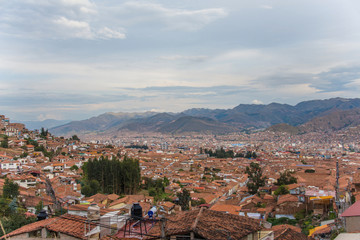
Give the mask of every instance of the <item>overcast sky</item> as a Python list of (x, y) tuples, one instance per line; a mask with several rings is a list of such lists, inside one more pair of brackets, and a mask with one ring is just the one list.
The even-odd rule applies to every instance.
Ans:
[(339, 97), (355, 98), (360, 96), (360, 0), (246, 0), (179, 0), (175, 1), (63, 0), (0, 0), (0, 113), (17, 120), (69, 119), (74, 120), (83, 119), (106, 112), (161, 111), (177, 112), (191, 108), (232, 108), (241, 103), (267, 104), (273, 102), (293, 104), (306, 100)]

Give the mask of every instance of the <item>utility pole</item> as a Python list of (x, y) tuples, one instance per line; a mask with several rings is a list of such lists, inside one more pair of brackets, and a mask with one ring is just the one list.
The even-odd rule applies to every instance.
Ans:
[(161, 239), (164, 240), (166, 239), (165, 229), (166, 225), (166, 218), (161, 218)]
[(339, 202), (339, 162), (337, 158), (336, 165), (336, 185), (335, 189), (336, 193), (335, 199), (336, 197), (335, 201), (337, 205)]

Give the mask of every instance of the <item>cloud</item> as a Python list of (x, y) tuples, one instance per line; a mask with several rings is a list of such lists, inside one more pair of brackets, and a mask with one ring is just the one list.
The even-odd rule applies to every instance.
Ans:
[(260, 8), (267, 9), (273, 9), (273, 7), (269, 5), (260, 5)]
[(335, 67), (328, 70), (315, 75), (313, 78), (312, 86), (324, 92), (335, 92), (339, 91), (348, 90), (357, 82), (360, 77), (360, 66), (341, 66), (339, 67)]
[[(97, 5), (87, 0), (62, 0), (58, 1), (42, 0), (34, 1), (30, 0), (22, 2), (18, 0), (6, 1), (0, 8), (0, 23), (0, 33), (15, 36), (21, 38), (46, 39), (72, 39), (76, 38), (81, 39), (125, 39), (125, 33), (121, 30), (115, 30), (111, 27), (101, 25), (104, 23), (99, 23), (99, 19), (95, 17), (99, 14)], [(117, 29), (121, 29), (119, 26)]]
[(197, 10), (189, 10), (173, 8), (167, 8), (162, 5), (158, 4), (143, 2), (137, 2), (133, 1), (131, 2), (127, 2), (123, 5), (125, 10), (138, 13), (135, 20), (133, 19), (134, 22), (157, 21), (164, 25), (166, 29), (171, 30), (178, 30), (193, 31), (198, 30), (207, 25), (218, 19), (226, 17), (228, 14), (226, 10), (222, 8), (208, 8)]
[(173, 55), (171, 56), (163, 56), (159, 58), (162, 58), (160, 59), (173, 61), (182, 60), (194, 62), (200, 62), (204, 61), (210, 57), (204, 55), (194, 56), (189, 56), (177, 55)]
[(251, 102), (253, 104), (263, 104), (263, 102), (259, 100), (256, 99)]
[(126, 37), (125, 33), (118, 31), (113, 30), (107, 27), (104, 27), (98, 31), (97, 34), (98, 38), (109, 39), (125, 39)]

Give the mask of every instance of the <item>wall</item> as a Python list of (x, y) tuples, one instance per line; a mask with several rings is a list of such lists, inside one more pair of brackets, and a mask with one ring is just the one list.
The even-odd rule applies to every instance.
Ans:
[(360, 216), (354, 216), (352, 217), (345, 217), (345, 221), (346, 225), (345, 223), (346, 232), (350, 233), (351, 232), (359, 232), (360, 230)]

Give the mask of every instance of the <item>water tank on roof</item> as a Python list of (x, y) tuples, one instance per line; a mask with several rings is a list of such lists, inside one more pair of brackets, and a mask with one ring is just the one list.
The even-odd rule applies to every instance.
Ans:
[(157, 210), (156, 206), (153, 206), (148, 212), (148, 216), (149, 218), (153, 218)]
[(134, 203), (131, 209), (131, 216), (132, 218), (136, 218), (138, 219), (142, 218), (142, 208), (139, 203)]
[(38, 221), (44, 220), (47, 219), (48, 215), (46, 211), (47, 210), (41, 210), (37, 216)]
[(96, 204), (92, 204), (88, 207), (87, 216), (88, 220), (99, 220), (100, 218), (100, 207)]

